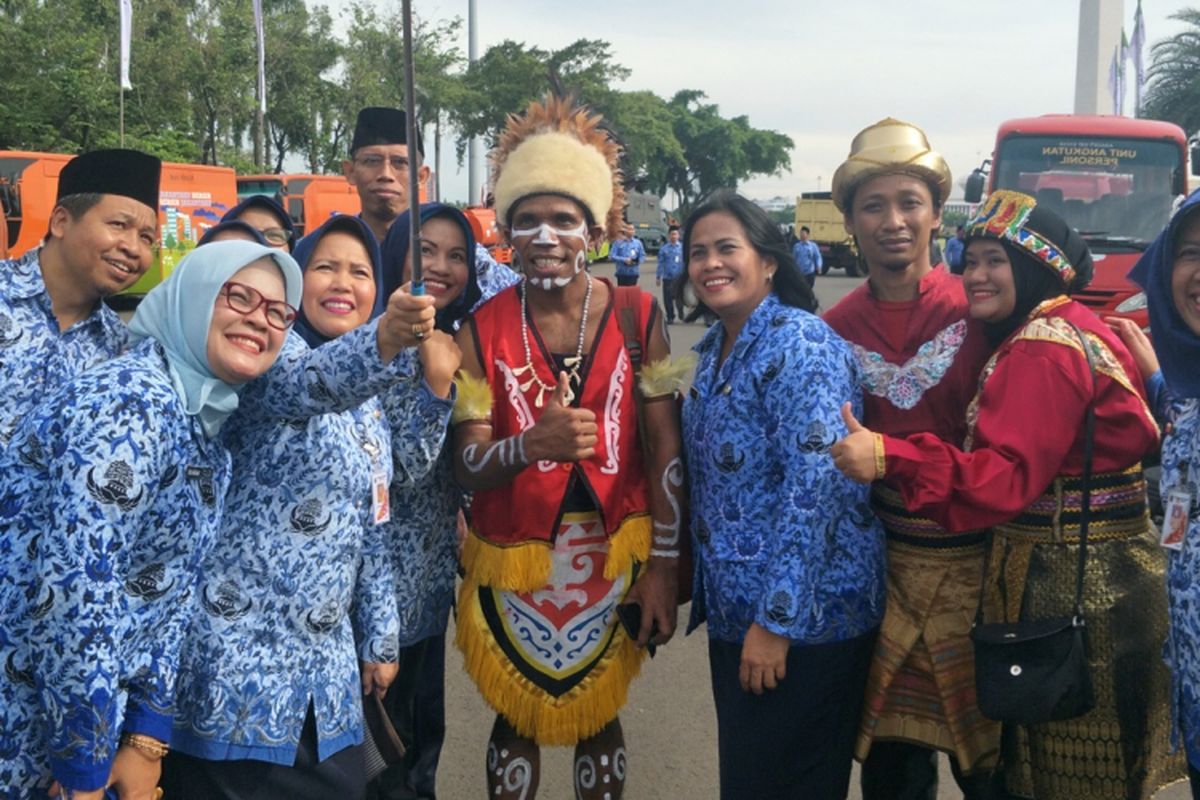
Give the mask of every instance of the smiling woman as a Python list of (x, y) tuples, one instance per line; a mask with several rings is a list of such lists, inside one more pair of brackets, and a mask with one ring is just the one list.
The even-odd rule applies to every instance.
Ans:
[(868, 491), (837, 474), (827, 451), (845, 427), (836, 410), (843, 403), (863, 403), (854, 358), (848, 344), (812, 313), (815, 300), (778, 229), (761, 209), (739, 195), (720, 192), (693, 212), (683, 228), (689, 276), (704, 304), (720, 318), (696, 347), (699, 357), (693, 387), (683, 406), (684, 446), (691, 477), (691, 503), (697, 578), (691, 625), (707, 622), (713, 695), (717, 711), (721, 798), (843, 797), (847, 793), (854, 743), (875, 632), (883, 611), (884, 534), (867, 506)]
[[(262, 309), (247, 315), (230, 308), (223, 294), (230, 281), (253, 282), (271, 303), (299, 302), (300, 272), (291, 258), (250, 242), (226, 242), (196, 250), (144, 298), (130, 326), (137, 343), (132, 350), (69, 381), (24, 418), (0, 456), (5, 482), (5, 513), (0, 516), (0, 536), (11, 545), (0, 552), (0, 573), (9, 577), (0, 589), (0, 657), (9, 667), (0, 678), (0, 727), (11, 739), (0, 760), (0, 784), (25, 796), (42, 795), (53, 778), (73, 798), (99, 798), (108, 784), (125, 796), (150, 796), (158, 776), (159, 761), (143, 754), (162, 752), (169, 737), (177, 661), (197, 578), (196, 565), (215, 541), (230, 475), (229, 456), (216, 435), (238, 404), (238, 385), (270, 368), (286, 334), (266, 324)], [(68, 520), (87, 520), (85, 537)]]
[[(227, 428), (233, 471), (220, 542), (203, 564), (199, 612), (180, 656), (179, 694), (170, 755), (163, 770), (166, 795), (181, 800), (261, 796), (307, 799), (363, 796), (361, 693), (382, 693), (396, 673), (398, 616), (384, 525), (391, 517), (388, 489), (394, 471), (420, 475), (430, 469), (449, 417), (449, 401), (412, 375), (367, 392), (363, 388), (394, 367), (379, 362), (370, 320), (382, 313), (380, 255), (369, 227), (356, 216), (336, 216), (296, 244), (295, 253), (304, 267), (304, 294), (294, 336), (289, 338), (279, 367), (246, 391), (247, 404)], [(259, 330), (229, 329), (230, 341), (252, 355), (258, 333), (275, 331), (286, 309), (261, 301), (266, 289), (246, 279), (226, 295), (232, 309), (251, 309)], [(410, 403), (412, 415), (390, 428), (375, 390)], [(447, 393), (456, 362), (442, 369)], [(326, 405), (322, 411), (305, 410), (314, 397)], [(437, 347), (431, 334), (421, 348)]]

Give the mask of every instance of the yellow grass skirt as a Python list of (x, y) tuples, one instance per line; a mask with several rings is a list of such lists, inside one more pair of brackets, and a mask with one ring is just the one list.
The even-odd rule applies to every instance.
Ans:
[[(464, 554), (467, 572), (460, 591), (456, 643), (464, 654), (466, 669), (488, 704), (522, 735), (544, 745), (570, 745), (594, 735), (615, 718), (626, 700), (628, 685), (639, 670), (645, 652), (636, 648), (618, 623), (615, 608), (624, 600), (649, 549), (649, 527), (638, 517), (622, 526), (610, 543), (596, 513), (571, 513), (564, 515), (553, 548), (534, 542), (517, 560), (530, 565), (509, 575), (509, 581), (496, 580), (497, 560), (517, 564), (515, 548), (497, 548), (472, 535)], [(546, 578), (532, 591), (526, 581), (544, 570)], [(512, 586), (514, 576), (525, 588)]]

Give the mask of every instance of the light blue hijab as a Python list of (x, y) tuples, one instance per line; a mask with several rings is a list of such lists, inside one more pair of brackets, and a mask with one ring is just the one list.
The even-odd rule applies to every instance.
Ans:
[(220, 241), (200, 246), (184, 257), (168, 278), (149, 292), (139, 305), (130, 325), (133, 340), (154, 339), (164, 349), (174, 387), (184, 399), (186, 412), (199, 417), (206, 435), (211, 438), (216, 435), (225, 419), (238, 407), (237, 387), (213, 376), (207, 357), (207, 343), (215, 304), (223, 285), (245, 266), (262, 258), (272, 258), (283, 273), (287, 302), (295, 308), (301, 306), (302, 278), (298, 264), (286, 252), (247, 241)]

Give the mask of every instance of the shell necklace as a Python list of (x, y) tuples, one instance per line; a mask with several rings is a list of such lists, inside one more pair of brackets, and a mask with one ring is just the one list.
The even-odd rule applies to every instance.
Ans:
[[(526, 363), (512, 373), (515, 378), (529, 373), (529, 378), (524, 382), (519, 384), (520, 391), (527, 392), (535, 383), (539, 389), (534, 403), (537, 408), (543, 408), (546, 392), (553, 393), (558, 385), (548, 384), (540, 379), (535, 370), (532, 358), (528, 325), (527, 299), (528, 283), (521, 289), (521, 314), (522, 338)], [(570, 385), (572, 380), (577, 383), (581, 380), (579, 374), (583, 360), (583, 352), (589, 315), (592, 286), (591, 276), (586, 276), (587, 283), (585, 293), (575, 355), (564, 359), (569, 378), (564, 400), (568, 404), (573, 401), (575, 394)]]

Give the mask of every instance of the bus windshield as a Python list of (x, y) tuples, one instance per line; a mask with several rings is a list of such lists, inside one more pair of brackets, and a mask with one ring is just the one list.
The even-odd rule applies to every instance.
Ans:
[(1064, 136), (1016, 136), (1005, 138), (998, 150), (993, 189), (1014, 189), (1035, 196), (1038, 203), (1053, 210), (1089, 239), (1143, 244), (1153, 239), (1168, 221), (1174, 196), (1174, 187), (1182, 164), (1179, 147), (1167, 142), (1120, 138)]

